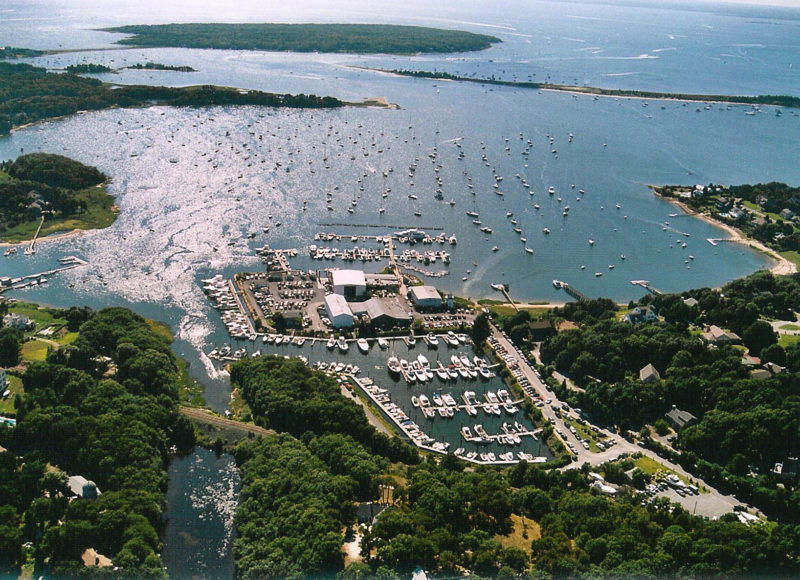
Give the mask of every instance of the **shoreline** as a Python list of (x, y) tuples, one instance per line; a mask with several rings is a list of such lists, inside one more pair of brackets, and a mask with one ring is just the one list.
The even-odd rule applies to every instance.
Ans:
[[(44, 237), (40, 237), (36, 239), (36, 245), (44, 242), (61, 240), (67, 238), (74, 237), (91, 230), (77, 229), (67, 231), (54, 233)], [(18, 242), (12, 242), (0, 241), (0, 247), (11, 247), (29, 245), (33, 240), (22, 240)]]
[(766, 255), (777, 262), (768, 270), (774, 275), (789, 275), (798, 272), (796, 264), (795, 264), (761, 242), (748, 237), (740, 230), (716, 219), (704, 213), (698, 212), (691, 208), (685, 203), (673, 198), (663, 196), (657, 193), (654, 186), (649, 186), (655, 196), (672, 204), (680, 209), (687, 215), (695, 217), (710, 225), (722, 230), (730, 236), (729, 242), (744, 244)]

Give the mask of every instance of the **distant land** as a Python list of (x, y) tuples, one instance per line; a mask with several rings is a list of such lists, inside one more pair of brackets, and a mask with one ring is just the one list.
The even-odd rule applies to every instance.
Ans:
[[(258, 91), (206, 85), (202, 86), (172, 87), (137, 85), (111, 85), (92, 78), (87, 78), (72, 74), (52, 73), (43, 68), (29, 65), (0, 62), (0, 135), (7, 134), (14, 128), (44, 120), (74, 114), (80, 111), (100, 110), (117, 107), (130, 108), (156, 105), (197, 107), (219, 105), (253, 105), (273, 107), (310, 108), (334, 108), (350, 104), (335, 98), (310, 95), (275, 94)], [(376, 106), (380, 104), (376, 100), (365, 104)]]
[(7, 59), (13, 59), (20, 58), (41, 56), (45, 52), (32, 49), (13, 47), (0, 47), (0, 60)]
[(107, 32), (130, 34), (134, 36), (119, 40), (117, 44), (152, 47), (172, 47), (302, 52), (406, 54), (423, 53), (446, 53), (482, 50), (502, 41), (498, 38), (464, 31), (411, 26), (368, 24), (295, 24), (253, 23), (233, 24), (211, 23), (176, 23), (159, 25), (132, 25), (103, 29)]
[(603, 96), (650, 99), (714, 102), (722, 102), (734, 104), (768, 105), (795, 108), (800, 108), (800, 97), (781, 95), (740, 96), (659, 92), (623, 89), (609, 89), (603, 88), (523, 81), (515, 81), (454, 75), (446, 72), (395, 69), (391, 70), (361, 67), (361, 69), (412, 77), (439, 80), (446, 80), (545, 90), (549, 90)]

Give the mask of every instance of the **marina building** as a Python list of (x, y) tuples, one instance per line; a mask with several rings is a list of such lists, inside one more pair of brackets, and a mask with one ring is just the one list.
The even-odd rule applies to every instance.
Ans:
[(410, 288), (408, 294), (410, 297), (412, 302), (417, 308), (426, 309), (439, 309), (442, 305), (442, 299), (437, 289), (432, 286), (425, 285), (423, 286), (414, 286)]
[(353, 314), (344, 296), (337, 293), (326, 295), (324, 300), (326, 312), (334, 328), (348, 328), (353, 326), (354, 322)]
[(366, 281), (364, 272), (361, 270), (343, 269), (329, 271), (334, 294), (342, 295), (346, 300), (352, 300), (364, 296), (366, 292)]
[(353, 315), (362, 317), (366, 316), (373, 327), (384, 328), (391, 328), (396, 326), (403, 327), (409, 327), (412, 321), (412, 315), (404, 311), (398, 302), (387, 299), (373, 298), (363, 302), (353, 303), (349, 305), (352, 311)]

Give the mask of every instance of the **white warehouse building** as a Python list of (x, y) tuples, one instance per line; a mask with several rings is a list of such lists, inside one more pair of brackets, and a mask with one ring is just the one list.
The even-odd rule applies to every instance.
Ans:
[(425, 285), (423, 286), (414, 286), (409, 289), (409, 295), (414, 305), (420, 308), (440, 308), (442, 305), (442, 300), (441, 296), (436, 288), (432, 286)]
[(362, 270), (342, 269), (337, 270), (332, 270), (330, 275), (334, 293), (341, 295), (350, 300), (363, 296), (366, 292), (366, 281), (364, 272)]
[(351, 310), (344, 297), (340, 294), (334, 293), (325, 296), (325, 307), (327, 315), (331, 322), (334, 328), (352, 327), (354, 324), (354, 318)]

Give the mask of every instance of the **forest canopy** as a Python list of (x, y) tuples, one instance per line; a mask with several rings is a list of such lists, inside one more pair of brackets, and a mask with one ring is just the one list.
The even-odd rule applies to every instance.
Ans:
[(366, 24), (294, 24), (252, 23), (235, 24), (225, 23), (174, 23), (159, 25), (132, 25), (106, 29), (107, 31), (134, 35), (120, 40), (117, 44), (157, 47), (174, 47), (301, 52), (406, 54), (421, 53), (445, 53), (481, 50), (488, 48), (494, 43), (501, 42), (499, 38), (462, 31), (413, 26)]

